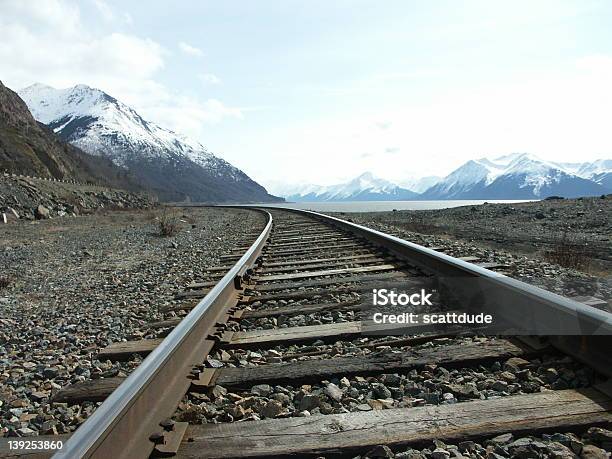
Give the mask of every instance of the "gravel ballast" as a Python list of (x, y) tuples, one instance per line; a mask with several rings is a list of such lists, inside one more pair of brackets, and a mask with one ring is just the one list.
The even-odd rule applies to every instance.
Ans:
[[(264, 229), (264, 216), (252, 210), (201, 208), (171, 210), (123, 211), (77, 217), (67, 217), (31, 222), (24, 221), (3, 226), (0, 242), (0, 263), (4, 282), (0, 289), (0, 436), (31, 436), (39, 434), (55, 434), (73, 431), (96, 407), (91, 403), (70, 407), (63, 404), (50, 404), (49, 399), (60, 388), (81, 380), (127, 375), (140, 361), (105, 363), (96, 359), (97, 351), (113, 342), (149, 337), (146, 323), (165, 318), (157, 309), (176, 302), (175, 295), (192, 282), (202, 279), (202, 268), (227, 264), (217, 258), (234, 247), (250, 245), (255, 238), (247, 235)], [(179, 225), (177, 234), (170, 237), (160, 237), (158, 223), (164, 212)]]
[[(568, 297), (593, 297), (608, 303), (612, 296), (611, 262), (612, 242), (610, 238), (612, 207), (612, 197), (602, 198), (587, 198), (506, 204), (488, 204), (433, 210), (378, 212), (332, 213), (332, 215), (428, 247), (444, 248), (444, 253), (456, 257), (474, 257), (477, 263), (494, 263), (500, 267), (494, 270), (525, 282)], [(557, 261), (558, 251), (571, 251), (570, 260), (579, 266), (561, 266)], [(597, 306), (612, 312), (612, 305)]]
[[(442, 365), (430, 364), (417, 368), (372, 376), (333, 377), (309, 384), (296, 385), (282, 384), (257, 384), (247, 388), (234, 390), (219, 385), (213, 386), (208, 393), (190, 393), (179, 407), (177, 419), (196, 423), (241, 421), (285, 417), (298, 417), (457, 403), (472, 400), (479, 400), (552, 390), (572, 389), (590, 386), (596, 378), (592, 371), (568, 357), (553, 354), (527, 359), (517, 357), (486, 364), (447, 369)], [(495, 341), (495, 338), (475, 337), (439, 339), (411, 346), (392, 347), (383, 345), (370, 348), (358, 347), (364, 344), (365, 337), (350, 341), (339, 341), (331, 345), (316, 343), (310, 346), (281, 346), (267, 350), (221, 350), (214, 354), (208, 366), (245, 367), (308, 360), (326, 359), (343, 356), (372, 355), (386, 355), (398, 352), (409, 352), (440, 347)], [(314, 350), (324, 352), (320, 354), (307, 355)]]

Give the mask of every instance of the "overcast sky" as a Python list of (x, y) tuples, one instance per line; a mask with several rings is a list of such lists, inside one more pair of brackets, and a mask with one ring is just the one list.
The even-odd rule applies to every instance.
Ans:
[(577, 161), (612, 157), (612, 2), (608, 1), (379, 1), (344, 0), (168, 1), (54, 0), (0, 0), (0, 79), (14, 90), (38, 81), (61, 89), (81, 82), (101, 89), (134, 107), (142, 116), (163, 126), (194, 137), (265, 185), (279, 182), (333, 184), (367, 171), (392, 180), (421, 175), (445, 175), (467, 159), (524, 151), (552, 160)]

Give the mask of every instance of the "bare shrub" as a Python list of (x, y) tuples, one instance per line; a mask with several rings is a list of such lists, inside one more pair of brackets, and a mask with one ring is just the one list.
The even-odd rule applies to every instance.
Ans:
[(399, 219), (392, 223), (399, 227), (411, 232), (427, 235), (440, 234), (445, 232), (444, 228), (435, 224), (431, 223), (427, 215), (419, 214), (415, 214), (410, 217), (410, 220), (405, 220)]
[(420, 222), (406, 222), (398, 225), (411, 232), (427, 235), (441, 234), (445, 233), (444, 229), (434, 224)]
[(158, 227), (159, 235), (163, 237), (169, 237), (174, 236), (180, 231), (180, 227), (179, 220), (177, 216), (174, 212), (168, 211), (168, 209), (164, 209), (158, 219)]
[(571, 268), (580, 270), (584, 270), (588, 267), (591, 258), (586, 241), (581, 238), (575, 233), (566, 230), (561, 233), (552, 239), (550, 249), (544, 252), (544, 258), (548, 261), (567, 268)]
[(6, 276), (0, 276), (0, 290), (6, 289), (7, 288), (11, 285), (12, 281), (12, 280), (10, 277)]

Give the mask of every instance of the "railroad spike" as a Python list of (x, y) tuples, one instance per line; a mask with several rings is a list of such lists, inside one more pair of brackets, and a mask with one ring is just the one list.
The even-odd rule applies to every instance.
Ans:
[(169, 418), (167, 419), (165, 419), (160, 422), (160, 426), (163, 427), (165, 431), (170, 431), (174, 430), (175, 425), (175, 421)]
[(239, 290), (242, 289), (242, 283), (243, 281), (242, 276), (237, 275), (234, 279), (234, 287)]
[(149, 436), (149, 440), (153, 442), (153, 443), (157, 445), (159, 444), (163, 444), (164, 440), (164, 436), (163, 434), (159, 432), (155, 432)]

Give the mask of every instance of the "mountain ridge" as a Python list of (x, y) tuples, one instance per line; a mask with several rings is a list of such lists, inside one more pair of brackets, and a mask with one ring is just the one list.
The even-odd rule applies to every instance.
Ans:
[(316, 202), (323, 201), (349, 201), (398, 200), (407, 200), (415, 198), (418, 194), (397, 185), (389, 181), (375, 177), (370, 172), (366, 172), (348, 182), (342, 184), (327, 186), (305, 185), (294, 193), (284, 197), (288, 200), (293, 201)]
[[(569, 198), (610, 193), (609, 189), (600, 183), (592, 180), (593, 164), (598, 161), (573, 164), (567, 163), (557, 163), (541, 159), (533, 154), (521, 153), (514, 153), (495, 158), (482, 158), (468, 161), (421, 194), (421, 199), (539, 199), (556, 195)], [(598, 169), (600, 180), (605, 182), (607, 175), (612, 174), (612, 167), (607, 170)]]
[(83, 84), (64, 89), (57, 89), (37, 83), (18, 91), (36, 118), (47, 125), (64, 140), (91, 154), (109, 158), (117, 165), (132, 172), (145, 186), (153, 190), (165, 201), (245, 202), (268, 202), (282, 200), (273, 196), (239, 169), (211, 153), (200, 143), (145, 120), (132, 108), (101, 90)]
[[(415, 187), (434, 182), (430, 187), (422, 187), (420, 193), (386, 180), (373, 177), (371, 173), (366, 173), (348, 182), (332, 186), (302, 185), (286, 188), (282, 194), (287, 200), (304, 202), (311, 201), (401, 200), (494, 199), (540, 199), (556, 195), (568, 198), (606, 194), (612, 192), (612, 160), (602, 159), (590, 162), (576, 163), (559, 163), (543, 160), (534, 155), (525, 153), (513, 153), (494, 158), (483, 158), (469, 160), (443, 178), (436, 177), (412, 178), (399, 181)], [(365, 176), (365, 186), (356, 186)]]
[(63, 141), (45, 125), (36, 121), (30, 112), (26, 104), (17, 93), (8, 88), (0, 80), (0, 169), (13, 173), (65, 180), (89, 181), (102, 185), (134, 191), (142, 190), (129, 172), (114, 165), (110, 160), (90, 155)]

